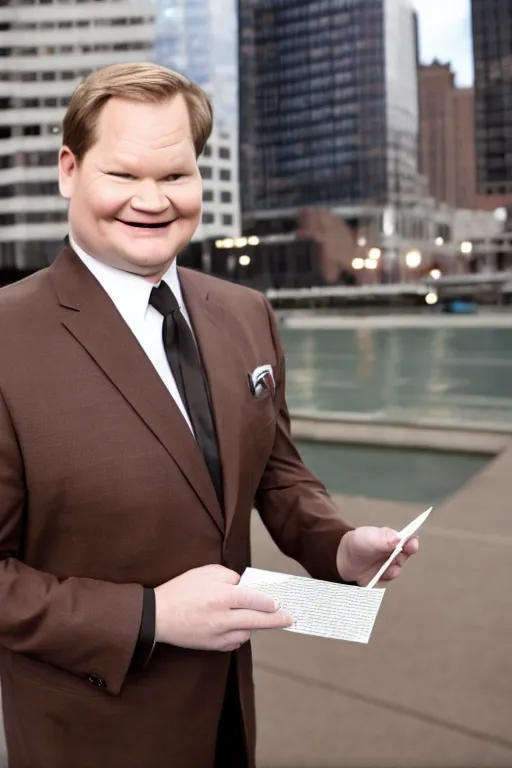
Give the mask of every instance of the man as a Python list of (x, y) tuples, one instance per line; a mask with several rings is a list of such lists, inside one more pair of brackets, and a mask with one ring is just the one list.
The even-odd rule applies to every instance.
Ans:
[[(250, 560), (249, 525), (254, 502), (277, 545), (319, 578), (367, 583), (394, 547), (398, 535), (386, 529), (354, 528), (344, 523), (320, 482), (305, 468), (291, 441), (284, 389), (284, 359), (273, 315), (265, 299), (255, 292), (176, 267), (176, 257), (190, 239), (201, 217), (202, 186), (197, 161), (211, 130), (211, 106), (201, 90), (181, 76), (150, 64), (113, 65), (89, 77), (75, 90), (65, 119), (59, 165), (61, 193), (69, 200), (69, 242), (50, 267), (0, 292), (0, 670), (10, 768), (204, 768), (254, 765), (255, 726), (249, 637), (253, 630), (288, 627), (293, 620), (264, 595), (236, 586)], [(386, 576), (393, 579), (419, 544), (414, 539)], [(267, 365), (259, 378), (250, 374)]]

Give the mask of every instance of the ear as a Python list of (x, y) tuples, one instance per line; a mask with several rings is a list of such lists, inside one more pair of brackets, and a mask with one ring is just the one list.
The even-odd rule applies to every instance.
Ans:
[(59, 168), (59, 187), (60, 193), (64, 198), (69, 199), (71, 198), (75, 187), (76, 178), (78, 171), (78, 163), (72, 151), (67, 146), (63, 146), (59, 153), (59, 160), (58, 164)]

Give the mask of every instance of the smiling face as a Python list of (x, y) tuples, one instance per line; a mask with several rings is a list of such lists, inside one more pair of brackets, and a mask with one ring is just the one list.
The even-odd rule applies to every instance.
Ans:
[(62, 147), (59, 158), (60, 191), (69, 201), (69, 229), (78, 245), (90, 255), (111, 266), (140, 275), (153, 282), (158, 282), (178, 253), (187, 245), (200, 221), (202, 205), (202, 184), (193, 141), (188, 110), (184, 97), (178, 95), (162, 103), (142, 103), (111, 97), (101, 112), (96, 129), (96, 140), (79, 164), (69, 147)]

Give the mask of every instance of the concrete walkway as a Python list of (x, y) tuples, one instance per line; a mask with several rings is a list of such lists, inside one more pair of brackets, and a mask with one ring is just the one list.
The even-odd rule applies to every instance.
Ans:
[[(401, 580), (388, 588), (368, 647), (301, 636), (286, 632), (262, 633), (254, 639), (256, 685), (259, 723), (258, 768), (509, 768), (512, 764), (512, 492), (512, 450), (507, 450), (432, 515), (422, 533), (422, 553), (409, 565)], [(352, 523), (389, 525), (400, 528), (423, 509), (411, 505), (339, 497), (340, 506)], [(253, 520), (253, 564), (258, 567), (300, 573), (300, 569), (277, 551), (257, 517)]]

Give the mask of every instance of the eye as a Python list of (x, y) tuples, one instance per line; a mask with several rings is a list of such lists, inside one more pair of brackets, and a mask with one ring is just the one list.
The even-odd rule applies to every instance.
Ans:
[(184, 175), (179, 173), (177, 174), (171, 174), (165, 177), (164, 180), (164, 181), (169, 182), (171, 182), (179, 180)]
[(118, 178), (129, 180), (133, 180), (135, 178), (133, 175), (126, 173), (110, 172), (108, 175)]

